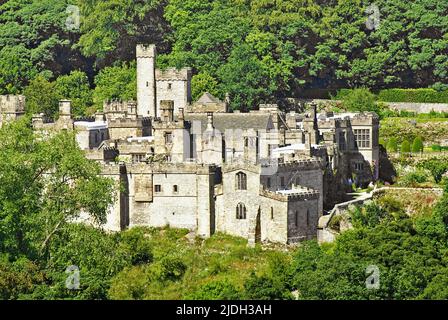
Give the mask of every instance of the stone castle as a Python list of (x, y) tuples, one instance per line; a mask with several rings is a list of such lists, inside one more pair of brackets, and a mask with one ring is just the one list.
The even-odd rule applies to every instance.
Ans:
[[(351, 189), (352, 183), (365, 186), (379, 177), (379, 119), (375, 113), (357, 113), (335, 114), (328, 112), (318, 113), (315, 104), (308, 113), (282, 112), (276, 104), (261, 104), (256, 111), (245, 113), (230, 110), (228, 96), (224, 102), (206, 92), (197, 102), (191, 99), (191, 68), (160, 70), (156, 68), (156, 46), (138, 45), (136, 49), (137, 65), (137, 101), (105, 101), (103, 111), (90, 118), (74, 119), (71, 114), (71, 101), (60, 101), (59, 119), (51, 123), (41, 115), (33, 115), (33, 125), (36, 130), (76, 130), (76, 139), (88, 158), (101, 163), (103, 175), (113, 179), (122, 185), (116, 201), (111, 207), (105, 229), (117, 231), (136, 226), (187, 228), (205, 238), (218, 231), (247, 238), (250, 244), (260, 242), (293, 243), (316, 237), (319, 217), (337, 200), (337, 196)], [(16, 118), (24, 113), (24, 96), (7, 96), (0, 99), (1, 115), (0, 122)]]

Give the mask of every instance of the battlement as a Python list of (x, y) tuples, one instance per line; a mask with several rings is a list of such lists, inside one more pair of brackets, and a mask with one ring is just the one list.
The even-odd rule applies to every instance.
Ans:
[(281, 157), (277, 163), (273, 162), (274, 163), (263, 164), (264, 168), (265, 167), (276, 165), (278, 166), (278, 171), (283, 172), (293, 170), (315, 170), (323, 168), (323, 160), (318, 158), (309, 158), (295, 159), (297, 158), (285, 160), (284, 161)]
[(13, 113), (17, 114), (18, 113), (20, 114), (25, 112), (25, 100), (26, 100), (25, 96), (21, 95), (0, 95), (0, 111), (3, 113)]
[(284, 202), (293, 201), (298, 201), (317, 200), (320, 194), (317, 190), (306, 188), (283, 190), (275, 191), (275, 192), (264, 188), (263, 186), (260, 186), (260, 195), (271, 199)]
[(201, 164), (184, 162), (182, 163), (135, 163), (127, 165), (127, 169), (130, 174), (157, 174), (161, 173), (166, 174), (168, 173), (173, 174), (213, 174), (216, 170), (216, 166), (213, 165)]
[(161, 70), (163, 69), (156, 69), (155, 74), (156, 72), (156, 80), (159, 81), (187, 81), (191, 78), (192, 74), (192, 69), (190, 68), (184, 68), (180, 69), (172, 68)]
[(101, 174), (104, 175), (119, 175), (120, 173), (121, 165), (117, 163), (113, 162), (109, 162), (111, 163), (100, 163), (101, 169)]
[(134, 100), (126, 101), (116, 100), (112, 100), (110, 101), (105, 101), (103, 104), (103, 111), (106, 113), (117, 113), (117, 112), (133, 114), (137, 114), (137, 104)]
[(136, 49), (136, 58), (155, 58), (156, 56), (156, 47), (154, 44), (146, 45), (141, 44), (137, 44)]
[(122, 118), (112, 119), (108, 120), (108, 127), (111, 128), (141, 128), (143, 125), (143, 118), (139, 117), (138, 118), (126, 117), (127, 118)]

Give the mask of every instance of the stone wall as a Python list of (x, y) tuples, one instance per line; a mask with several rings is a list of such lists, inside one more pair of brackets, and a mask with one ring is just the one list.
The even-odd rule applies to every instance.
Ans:
[(174, 113), (176, 116), (179, 112), (179, 108), (183, 108), (185, 111), (191, 101), (191, 80), (192, 72), (190, 68), (186, 68), (179, 70), (172, 68), (165, 70), (156, 69), (156, 86), (157, 108), (157, 116), (159, 117), (161, 114), (160, 101), (169, 100), (174, 101)]

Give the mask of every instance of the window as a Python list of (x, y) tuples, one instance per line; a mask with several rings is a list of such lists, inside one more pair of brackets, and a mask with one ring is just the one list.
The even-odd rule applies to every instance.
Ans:
[(144, 154), (132, 154), (132, 162), (136, 163), (141, 162), (145, 162), (146, 160), (146, 155)]
[(242, 172), (238, 172), (236, 175), (236, 189), (239, 190), (247, 190), (247, 176), (246, 174)]
[(295, 227), (298, 227), (299, 223), (299, 215), (298, 211), (295, 211)]
[(354, 169), (357, 171), (363, 171), (364, 169), (364, 163), (362, 162), (358, 162), (354, 163)]
[(146, 87), (149, 87), (149, 82), (146, 82)]
[(272, 206), (271, 209), (271, 220), (274, 220), (274, 210)]
[(241, 220), (247, 219), (246, 218), (246, 208), (244, 204), (240, 203), (239, 203), (236, 208), (236, 219)]
[(282, 188), (285, 188), (285, 178), (284, 177), (280, 177), (280, 184)]
[(168, 83), (168, 90), (171, 90), (172, 88), (172, 84), (170, 83)]
[(174, 193), (178, 193), (178, 185), (173, 185), (173, 191)]
[(156, 193), (160, 193), (161, 191), (161, 185), (155, 185), (155, 191)]
[(171, 144), (172, 142), (172, 133), (170, 132), (166, 132), (165, 135), (165, 144)]
[(370, 130), (368, 129), (354, 129), (354, 135), (356, 143), (356, 144), (358, 147), (359, 148), (370, 148)]
[(250, 138), (246, 137), (244, 139), (244, 146), (246, 149), (249, 145), (249, 139)]
[(269, 157), (272, 156), (273, 150), (274, 149), (276, 148), (276, 145), (269, 144), (268, 147), (268, 155)]
[(339, 132), (339, 149), (343, 151), (344, 150), (346, 150), (346, 143), (345, 132), (341, 131), (343, 132)]
[(271, 178), (267, 178), (267, 187), (270, 188), (271, 186)]

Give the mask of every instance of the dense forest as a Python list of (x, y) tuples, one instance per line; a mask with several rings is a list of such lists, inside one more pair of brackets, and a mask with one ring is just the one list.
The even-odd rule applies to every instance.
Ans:
[[(133, 1), (121, 0), (2, 0), (0, 4), (0, 94), (25, 92), (31, 99), (31, 111), (43, 111), (51, 115), (55, 100), (62, 97), (74, 100), (75, 112), (81, 115), (100, 108), (104, 100), (135, 98), (135, 44), (140, 43), (156, 43), (159, 51), (158, 61), (159, 67), (176, 66), (189, 66), (193, 68), (193, 95), (196, 99), (205, 90), (223, 98), (228, 91), (234, 109), (249, 109), (261, 102), (269, 102), (288, 97), (299, 97), (306, 91), (361, 87), (367, 87), (373, 90), (388, 88), (426, 88), (445, 89), (448, 81), (448, 2), (436, 0), (377, 0), (374, 7), (370, 1), (354, 0), (140, 0)], [(33, 96), (37, 89), (38, 97)]]

